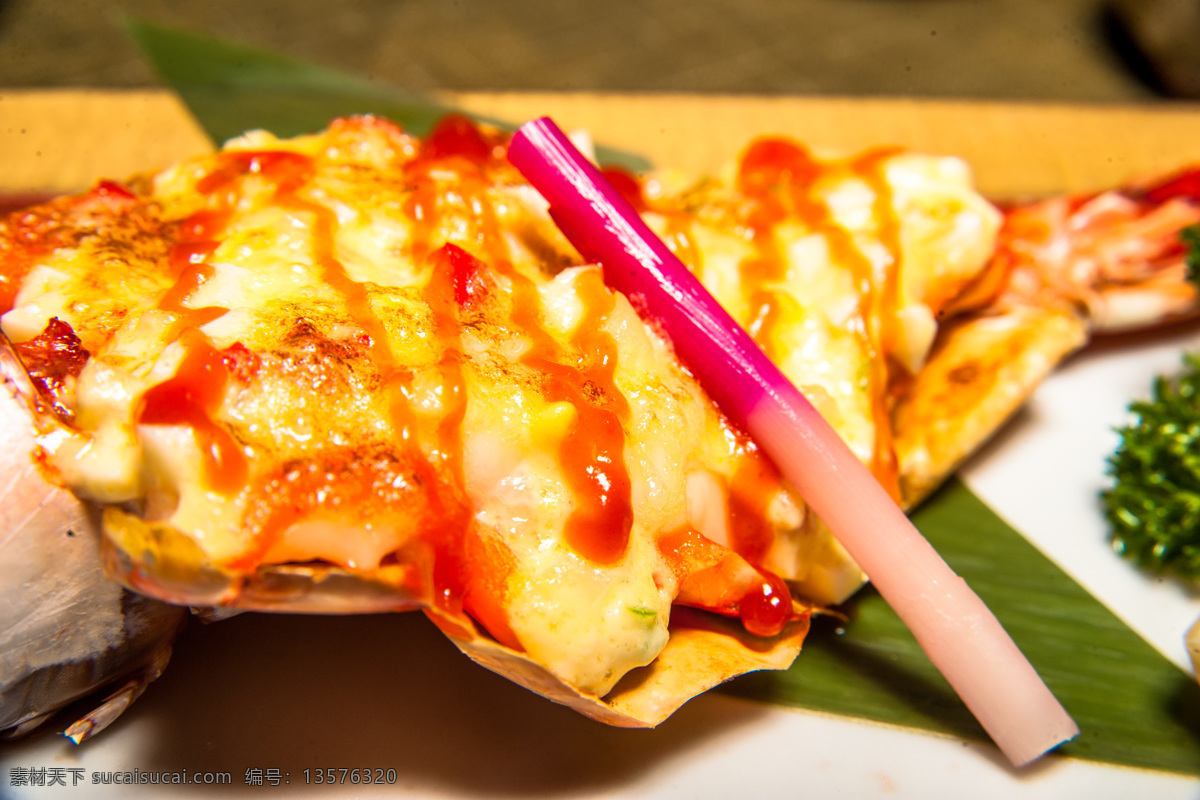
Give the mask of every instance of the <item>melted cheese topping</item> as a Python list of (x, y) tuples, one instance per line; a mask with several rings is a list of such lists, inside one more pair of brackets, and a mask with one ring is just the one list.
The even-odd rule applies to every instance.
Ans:
[[(57, 398), (71, 425), (41, 439), (47, 462), (79, 494), (111, 505), (109, 536), (118, 537), (130, 518), (186, 538), (197, 559), (241, 581), (272, 565), (325, 564), (393, 586), (397, 607), (424, 607), (477, 626), (583, 691), (604, 695), (627, 671), (650, 662), (667, 642), (672, 604), (683, 603), (741, 618), (753, 634), (773, 636), (794, 612), (778, 575), (818, 602), (837, 602), (861, 583), (862, 575), (746, 437), (732, 428), (625, 300), (606, 289), (597, 267), (584, 265), (549, 220), (542, 203), (505, 163), (503, 138), (451, 117), (423, 142), (378, 119), (337, 120), (323, 133), (282, 142), (259, 132), (140, 182), (134, 192), (111, 184), (28, 213), (0, 228), (5, 286), (20, 285), (2, 328), (17, 343), (37, 342), (54, 317), (71, 326), (90, 357)], [(844, 162), (817, 163), (795, 145), (767, 141), (749, 150), (733, 186), (709, 185), (651, 202), (647, 216), (878, 474), (891, 475), (887, 393), (893, 361), (916, 370), (929, 347), (939, 305), (980, 268), (989, 249), (995, 213), (973, 195), (958, 162), (878, 152)]]
[[(791, 601), (772, 612), (756, 600), (778, 580), (758, 571), (774, 541), (804, 536), (798, 497), (785, 515), (725, 500), (745, 474), (790, 497), (751, 443), (733, 429), (626, 302), (604, 287), (598, 268), (584, 266), (504, 160), (502, 139), (451, 119), (423, 143), (377, 119), (336, 121), (326, 133), (283, 142), (258, 132), (234, 141), (216, 156), (197, 159), (152, 177), (135, 193), (114, 188), (56, 205), (53, 224), (74, 233), (7, 266), (23, 280), (3, 329), (17, 343), (35, 340), (53, 317), (70, 325), (90, 355), (63, 401), (73, 415), (71, 435), (43, 438), (47, 461), (78, 494), (121, 507), (107, 516), (113, 536), (129, 514), (187, 537), (200, 559), (229, 574), (249, 577), (266, 565), (320, 563), (395, 582), (398, 601), (471, 621), (584, 691), (604, 695), (625, 672), (650, 662), (667, 642), (671, 611), (693, 572), (692, 556), (669, 545), (670, 534), (711, 529), (742, 568), (711, 607), (770, 634), (792, 615)], [(728, 514), (690, 513), (703, 494)]]
[(920, 370), (934, 341), (940, 311), (984, 270), (992, 253), (1001, 220), (1001, 213), (974, 191), (967, 165), (959, 159), (876, 149), (847, 159), (818, 160), (794, 142), (764, 138), (748, 148), (729, 183), (706, 181), (683, 191), (648, 195), (648, 219), (715, 296), (747, 330), (885, 484), (896, 489), (896, 468), (891, 444), (890, 399), (895, 383)]

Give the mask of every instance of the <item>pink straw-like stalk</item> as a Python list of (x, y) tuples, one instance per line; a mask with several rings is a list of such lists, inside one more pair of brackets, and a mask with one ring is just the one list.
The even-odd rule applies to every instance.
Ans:
[(919, 644), (1008, 758), (1020, 766), (1079, 734), (1078, 728), (988, 608), (948, 566), (830, 426), (590, 162), (583, 157), (549, 118), (528, 122), (513, 136), (507, 156), (548, 202), (554, 220), (583, 256), (602, 265), (608, 285), (627, 296), (638, 310), (669, 337), (678, 355), (729, 417), (743, 426), (826, 524), (917, 638)]

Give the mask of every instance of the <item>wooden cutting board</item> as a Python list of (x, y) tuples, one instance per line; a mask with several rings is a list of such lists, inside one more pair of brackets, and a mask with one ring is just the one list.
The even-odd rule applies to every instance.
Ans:
[[(818, 151), (853, 152), (879, 145), (895, 145), (966, 158), (973, 166), (980, 189), (996, 197), (1096, 189), (1200, 162), (1200, 105), (1167, 103), (1136, 105), (1072, 105), (929, 100), (567, 93), (549, 94), (447, 94), (439, 99), (471, 110), (518, 122), (538, 115), (553, 115), (563, 128), (586, 128), (603, 143), (646, 155), (656, 164), (692, 173), (713, 172), (730, 163), (751, 138), (767, 133), (793, 136)], [(168, 91), (10, 90), (0, 92), (0, 185), (6, 191), (65, 191), (84, 188), (100, 177), (117, 178), (162, 166), (212, 146), (178, 99)]]

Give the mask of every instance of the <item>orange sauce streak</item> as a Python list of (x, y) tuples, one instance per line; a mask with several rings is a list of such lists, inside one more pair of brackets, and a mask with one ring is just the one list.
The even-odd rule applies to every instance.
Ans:
[[(441, 396), (448, 405), (435, 433), (436, 450), (451, 477), (460, 487), (463, 482), (461, 463), (460, 428), (465, 411), (466, 393), (461, 370), (461, 356), (455, 300), (454, 276), (457, 261), (473, 259), (463, 250), (438, 249), (440, 196), (435, 181), (429, 173), (441, 159), (454, 159), (454, 164), (471, 174), (472, 155), (473, 127), (442, 121), (422, 143), (422, 152), (402, 167), (402, 177), (411, 190), (403, 209), (413, 225), (407, 249), (414, 264), (427, 263), (431, 274), (421, 294), (433, 316), (433, 327), (444, 352), (438, 368), (442, 375)], [(476, 587), (467, 603), (467, 589), (485, 568), (470, 561), (467, 540), (479, 538), (469, 513), (459, 524), (443, 529), (442, 534), (432, 541), (432, 600), (438, 608), (454, 617), (467, 613), (499, 640), (510, 638), (511, 633), (503, 613), (504, 579), (489, 580)], [(408, 415), (408, 427), (415, 438), (417, 422), (401, 392), (393, 404), (393, 416)], [(482, 546), (475, 549), (474, 555), (491, 552)], [(475, 158), (484, 158), (482, 153), (474, 152)]]
[(111, 181), (102, 181), (86, 194), (61, 198), (0, 215), (0, 314), (11, 310), (22, 281), (39, 259), (59, 248), (76, 246), (81, 235), (74, 218), (145, 214), (146, 208), (136, 196), (124, 187)]
[(193, 428), (201, 452), (205, 479), (210, 489), (225, 494), (234, 494), (242, 488), (248, 476), (248, 463), (240, 447), (228, 431), (212, 418), (220, 407), (228, 380), (224, 358), (197, 329), (228, 312), (222, 307), (188, 308), (184, 302), (214, 274), (212, 266), (204, 262), (218, 244), (217, 237), (228, 219), (228, 210), (199, 212), (181, 221), (176, 232), (176, 241), (169, 255), (168, 268), (176, 279), (159, 300), (155, 307), (179, 315), (174, 329), (185, 348), (185, 354), (173, 377), (149, 389), (142, 398), (136, 418), (141, 425), (186, 425)]
[[(445, 408), (437, 430), (438, 454), (459, 485), (464, 484), (461, 439), (461, 427), (466, 411), (467, 392), (461, 347), (462, 316), (476, 303), (483, 301), (490, 291), (484, 264), (456, 245), (448, 244), (434, 251), (429, 259), (433, 270), (422, 294), (433, 315), (435, 332), (444, 344), (444, 354), (438, 366), (441, 377), (441, 398)], [(463, 610), (480, 623), (493, 637), (510, 648), (520, 650), (521, 646), (507, 619), (508, 580), (515, 570), (515, 558), (505, 542), (466, 519), (460, 529), (461, 538), (456, 549), (443, 546), (437, 560), (440, 568), (434, 579), (445, 607), (453, 606), (457, 597)]]
[(222, 355), (197, 331), (187, 330), (182, 338), (186, 351), (174, 377), (150, 388), (143, 397), (136, 417), (139, 424), (152, 425), (186, 425), (194, 428), (203, 459), (205, 479), (214, 491), (232, 495), (244, 485), (247, 475), (246, 459), (240, 448), (228, 431), (213, 420), (212, 415), (220, 406), (228, 379)]
[(185, 306), (184, 302), (213, 276), (214, 270), (212, 266), (206, 263), (189, 263), (180, 273), (175, 283), (158, 302), (157, 308), (180, 314), (178, 327), (198, 328), (224, 315), (229, 310), (218, 306), (211, 306), (195, 309)]
[(411, 382), (411, 372), (399, 365), (391, 349), (386, 328), (375, 313), (365, 286), (352, 279), (347, 273), (336, 252), (336, 232), (338, 224), (335, 212), (322, 204), (310, 201), (293, 194), (279, 197), (279, 204), (312, 216), (311, 230), (314, 260), (327, 284), (340, 294), (345, 302), (350, 319), (367, 334), (370, 357), (390, 393), (389, 411), (394, 431), (401, 440), (409, 440), (416, 431), (416, 422), (402, 392)]
[[(449, 346), (440, 368), (447, 411), (439, 422), (438, 449), (443, 465), (439, 470), (421, 450), (418, 420), (404, 394), (411, 384), (412, 372), (398, 363), (390, 345), (387, 330), (372, 308), (367, 288), (350, 277), (337, 255), (337, 218), (333, 210), (300, 194), (314, 170), (310, 158), (291, 152), (224, 153), (224, 162), (197, 185), (200, 192), (223, 193), (217, 210), (193, 217), (190, 237), (195, 243), (192, 253), (205, 256), (203, 241), (221, 227), (223, 207), (231, 207), (238, 197), (240, 177), (260, 173), (273, 186), (275, 203), (309, 220), (314, 264), (320, 269), (323, 280), (343, 297), (349, 317), (364, 333), (360, 338), (390, 395), (388, 406), (398, 452), (394, 458), (344, 456), (352, 461), (337, 467), (338, 454), (326, 454), (334, 462), (296, 466), (303, 481), (287, 475), (263, 479), (252, 494), (252, 514), (245, 523), (257, 531), (254, 550), (244, 556), (245, 566), (252, 567), (288, 527), (332, 502), (354, 507), (355, 511), (377, 516), (400, 511), (417, 534), (411, 552), (397, 554), (402, 562), (422, 565), (409, 588), (422, 593), (452, 617), (471, 612), (500, 641), (519, 647), (496, 605), (485, 601), (492, 589), (503, 584), (505, 559), (492, 546), (480, 541), (461, 491), (461, 438), (457, 429), (465, 412), (466, 394), (461, 375), (460, 355)], [(437, 223), (420, 203), (422, 181), (417, 181), (416, 201), (408, 209), (418, 222), (414, 250), (424, 259)], [(205, 279), (204, 270), (187, 251), (179, 252), (184, 266), (177, 287), (186, 294), (188, 282), (197, 285)], [(453, 326), (441, 325), (440, 335), (448, 339)], [(408, 481), (420, 489), (396, 489)], [(378, 468), (359, 468), (378, 460)]]
[(727, 616), (738, 617), (747, 631), (758, 636), (772, 636), (780, 633), (786, 624), (796, 617), (789, 591), (784, 581), (776, 575), (750, 566), (737, 554), (705, 537), (689, 525), (659, 537), (658, 548), (680, 581), (678, 603), (708, 610)]
[[(891, 189), (883, 172), (885, 162), (899, 152), (899, 148), (877, 148), (857, 157), (852, 165), (854, 172), (871, 186), (875, 200), (872, 209), (878, 237), (891, 256), (882, 278), (874, 279), (868, 299), (868, 310), (865, 316), (874, 334), (877, 352), (885, 354), (896, 351), (903, 334), (899, 321), (903, 264), (900, 242), (900, 225), (894, 207)], [(876, 432), (874, 446), (873, 472), (895, 500), (899, 500), (899, 473), (890, 421), (889, 378), (891, 367), (886, 357), (871, 358), (872, 378), (871, 403)]]
[(754, 565), (761, 564), (775, 538), (775, 530), (769, 521), (768, 512), (770, 504), (782, 486), (782, 478), (772, 462), (756, 450), (740, 455), (730, 484), (727, 516), (732, 549)]
[(414, 223), (413, 258), (420, 258), (434, 246), (441, 204), (451, 202), (435, 193), (436, 182), (426, 179), (432, 165), (457, 172), (455, 209), (473, 218), (474, 243), (486, 254), (489, 265), (507, 278), (513, 291), (512, 323), (530, 339), (531, 347), (521, 361), (544, 375), (543, 394), (549, 402), (567, 401), (577, 410), (576, 422), (562, 445), (559, 458), (576, 503), (563, 534), (568, 544), (581, 555), (599, 564), (613, 563), (625, 553), (632, 524), (631, 484), (624, 463), (624, 433), (620, 418), (628, 413), (627, 403), (613, 381), (617, 351), (611, 337), (600, 330), (604, 317), (612, 310), (614, 299), (596, 275), (582, 275), (578, 287), (587, 310), (572, 343), (579, 356), (564, 352), (541, 325), (541, 305), (536, 286), (509, 264), (501, 231), (490, 211), (492, 204), (486, 196), (488, 170), (499, 168), (498, 146), (471, 124), (450, 116), (432, 132), (419, 157), (405, 168), (416, 188), (406, 210)]
[[(408, 249), (415, 264), (425, 262), (431, 270), (421, 295), (433, 315), (433, 327), (442, 347), (442, 356), (436, 367), (440, 375), (440, 396), (444, 407), (435, 434), (436, 456), (458, 486), (464, 485), (461, 426), (466, 413), (467, 393), (461, 338), (462, 322), (486, 301), (495, 285), (489, 267), (510, 272), (502, 253), (503, 239), (497, 222), (488, 214), (492, 202), (485, 196), (489, 183), (485, 172), (503, 157), (503, 149), (468, 120), (453, 115), (443, 118), (426, 139), (417, 158), (404, 165), (403, 176), (412, 191), (403, 208), (413, 225)], [(502, 539), (483, 529), (466, 512), (460, 524), (440, 527), (442, 534), (431, 542), (434, 550), (433, 594), (436, 607), (453, 616), (465, 612), (501, 643), (515, 650), (523, 649), (507, 620), (509, 578), (515, 569), (515, 557)], [(444, 242), (443, 216), (456, 212), (467, 217), (470, 223), (467, 244), (493, 256), (487, 265), (457, 244)], [(430, 173), (434, 170), (454, 171), (457, 179), (450, 188)], [(449, 624), (444, 617), (434, 616), (439, 625)]]
[(240, 176), (257, 173), (272, 181), (279, 192), (288, 191), (305, 181), (310, 164), (306, 157), (293, 153), (242, 153), (221, 153), (217, 169), (196, 183), (201, 194), (226, 193), (215, 198), (216, 205), (180, 221), (168, 265), (176, 280), (160, 299), (156, 307), (179, 314), (177, 328), (182, 330), (179, 339), (187, 349), (174, 377), (149, 389), (143, 397), (137, 416), (140, 425), (186, 425), (193, 428), (202, 452), (205, 480), (213, 490), (232, 495), (246, 484), (248, 469), (247, 459), (230, 433), (212, 418), (220, 407), (228, 379), (224, 358), (197, 329), (228, 311), (222, 307), (189, 308), (183, 303), (215, 273), (206, 260), (219, 244), (218, 238), (227, 222), (236, 199), (232, 187)]
[(773, 360), (781, 356), (773, 331), (779, 316), (779, 301), (775, 291), (766, 288), (767, 284), (781, 281), (786, 276), (786, 261), (772, 234), (772, 228), (793, 214), (813, 223), (824, 222), (827, 212), (823, 205), (809, 198), (807, 190), (821, 174), (822, 168), (805, 150), (786, 140), (764, 139), (751, 146), (743, 157), (736, 181), (742, 192), (756, 201), (747, 221), (758, 254), (744, 259), (740, 267), (743, 293), (752, 312), (749, 327), (755, 340)]
[(604, 286), (596, 271), (581, 274), (575, 283), (586, 311), (574, 339), (586, 365), (581, 372), (582, 384), (559, 379), (551, 383), (551, 401), (566, 400), (576, 407), (578, 415), (573, 429), (564, 440), (560, 454), (577, 506), (567, 520), (564, 535), (569, 545), (586, 558), (602, 564), (613, 563), (623, 555), (627, 547), (633, 519), (631, 482), (624, 461), (624, 433), (621, 420), (629, 415), (628, 403), (614, 382), (617, 354), (614, 339), (601, 329), (602, 322), (614, 308), (615, 298)]
[(624, 432), (621, 420), (629, 414), (628, 403), (612, 379), (616, 365), (616, 343), (602, 329), (603, 319), (612, 311), (615, 301), (595, 272), (581, 274), (576, 285), (586, 310), (571, 343), (579, 350), (578, 365), (563, 363), (564, 355), (536, 319), (536, 293), (531, 303), (516, 298), (514, 318), (523, 330), (537, 332), (532, 349), (521, 360), (544, 375), (543, 394), (549, 402), (568, 402), (576, 409), (576, 419), (560, 447), (559, 459), (576, 504), (566, 523), (564, 537), (569, 546), (582, 556), (598, 564), (612, 564), (624, 555), (632, 526), (632, 487), (624, 459)]
[(485, 268), (473, 256), (455, 245), (448, 244), (431, 253), (432, 272), (422, 294), (433, 315), (434, 329), (443, 344), (443, 355), (438, 367), (441, 377), (441, 399), (444, 410), (438, 426), (437, 440), (439, 453), (459, 482), (463, 482), (461, 442), (461, 427), (466, 411), (467, 391), (462, 364), (460, 308), (474, 299), (471, 287), (479, 284), (476, 276)]
[(248, 175), (260, 175), (269, 182), (277, 194), (289, 194), (294, 192), (308, 181), (312, 171), (312, 160), (304, 154), (288, 151), (228, 151), (219, 154), (220, 166), (197, 183), (196, 190), (203, 194), (213, 194), (231, 189), (238, 180)]
[(412, 459), (427, 461), (430, 455), (440, 461), (443, 469), (431, 469), (424, 480), (446, 488), (427, 487), (429, 495), (454, 495), (419, 531), (431, 547), (428, 595), (437, 607), (451, 616), (470, 614), (496, 639), (515, 649), (521, 647), (504, 619), (504, 588), (511, 559), (502, 557), (503, 545), (493, 540), (484, 542), (464, 504), (460, 426), (466, 409), (466, 390), (462, 372), (455, 312), (448, 307), (454, 290), (445, 283), (452, 274), (439, 251), (430, 254), (431, 234), (437, 229), (432, 203), (428, 209), (409, 207), (418, 221), (413, 251), (432, 263), (431, 280), (423, 294), (435, 316), (435, 331), (443, 344), (443, 357), (437, 367), (441, 374), (441, 397), (445, 406), (436, 434), (436, 452), (426, 455), (420, 451), (420, 423), (404, 394), (411, 385), (412, 373), (397, 362), (389, 343), (387, 330), (373, 310), (365, 287), (348, 276), (336, 253), (337, 218), (332, 209), (293, 195), (279, 198), (283, 204), (312, 216), (314, 256), (327, 283), (338, 291), (346, 303), (350, 317), (366, 333), (371, 359), (390, 391), (389, 412), (396, 439)]
[(214, 270), (207, 260), (220, 243), (218, 237), (228, 222), (229, 210), (222, 209), (197, 212), (181, 221), (176, 232), (176, 240), (170, 252), (168, 266), (176, 281), (158, 301), (157, 308), (178, 314), (175, 330), (181, 331), (187, 328), (198, 328), (227, 313), (227, 309), (216, 306), (194, 309), (184, 305), (190, 296), (214, 275)]
[(778, 316), (778, 300), (761, 287), (765, 281), (777, 280), (784, 276), (785, 263), (771, 232), (775, 225), (793, 216), (825, 236), (832, 261), (849, 269), (861, 296), (859, 310), (866, 329), (859, 336), (870, 365), (868, 389), (875, 430), (871, 471), (894, 498), (899, 496), (898, 475), (891, 432), (888, 395), (890, 366), (885, 355), (889, 343), (896, 341), (899, 303), (899, 227), (891, 203), (891, 194), (879, 166), (897, 150), (881, 148), (862, 155), (849, 165), (854, 174), (869, 183), (876, 197), (873, 210), (879, 238), (893, 256), (884, 277), (876, 276), (873, 264), (859, 248), (852, 235), (833, 220), (827, 206), (812, 195), (813, 185), (828, 169), (795, 143), (782, 139), (764, 139), (750, 146), (740, 165), (736, 184), (754, 203), (747, 220), (759, 254), (743, 262), (743, 285), (752, 309), (756, 309), (755, 338), (769, 355), (774, 357), (771, 328)]

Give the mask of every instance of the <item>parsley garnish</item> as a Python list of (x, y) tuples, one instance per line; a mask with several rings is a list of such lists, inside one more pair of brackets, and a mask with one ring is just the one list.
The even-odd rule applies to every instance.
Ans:
[[(1188, 354), (1183, 359), (1184, 371), (1172, 380), (1160, 375), (1155, 381), (1152, 399), (1129, 404), (1136, 420), (1117, 431), (1122, 439), (1116, 451), (1108, 458), (1107, 471), (1114, 481), (1112, 487), (1101, 494), (1111, 528), (1114, 549), (1156, 573), (1170, 573), (1191, 581), (1200, 580), (1200, 355)], [(1200, 231), (1192, 231), (1196, 247), (1200, 249)]]
[(1185, 248), (1186, 279), (1200, 289), (1200, 222), (1181, 230), (1179, 236)]

